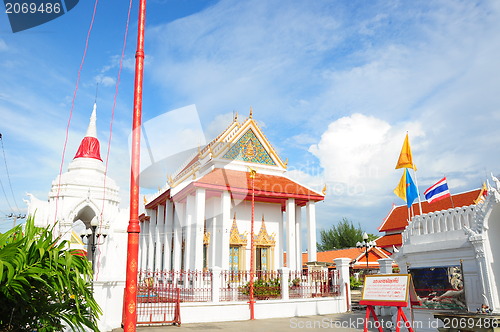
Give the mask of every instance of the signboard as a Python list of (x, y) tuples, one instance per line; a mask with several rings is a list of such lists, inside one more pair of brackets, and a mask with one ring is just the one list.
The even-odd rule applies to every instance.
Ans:
[(409, 301), (418, 303), (417, 297), (413, 285), (410, 274), (388, 274), (384, 275), (366, 275), (360, 304), (365, 305), (394, 306), (407, 306)]

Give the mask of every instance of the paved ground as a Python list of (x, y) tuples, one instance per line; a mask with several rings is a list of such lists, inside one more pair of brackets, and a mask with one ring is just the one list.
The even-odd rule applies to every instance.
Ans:
[[(179, 327), (171, 326), (138, 327), (136, 331), (143, 332), (151, 332), (168, 331), (173, 332), (180, 331), (235, 331), (240, 332), (255, 331), (264, 332), (271, 331), (273, 332), (301, 330), (310, 331), (316, 331), (333, 330), (341, 332), (363, 331), (363, 324), (365, 311), (354, 311), (356, 312), (326, 315), (286, 318), (239, 321), (235, 322), (201, 323), (183, 324)], [(380, 317), (382, 322), (388, 322), (391, 317)], [(378, 331), (375, 327), (368, 330), (371, 331)], [(124, 331), (121, 329), (115, 329), (113, 332)], [(383, 331), (389, 331), (387, 328)]]

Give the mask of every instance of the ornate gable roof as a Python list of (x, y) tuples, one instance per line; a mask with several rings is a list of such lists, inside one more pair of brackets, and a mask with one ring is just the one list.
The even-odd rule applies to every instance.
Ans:
[(255, 134), (251, 127), (236, 142), (229, 149), (224, 155), (223, 158), (233, 160), (237, 160), (262, 164), (271, 165), (276, 165), (276, 164)]

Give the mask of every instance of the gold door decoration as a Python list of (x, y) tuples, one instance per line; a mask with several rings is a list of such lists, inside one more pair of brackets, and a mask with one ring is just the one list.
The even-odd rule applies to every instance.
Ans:
[(266, 271), (274, 269), (274, 249), (276, 242), (274, 233), (270, 235), (268, 233), (265, 224), (264, 216), (262, 216), (262, 220), (261, 227), (258, 234), (254, 236), (254, 242), (256, 247), (256, 251), (255, 260), (253, 263), (256, 269), (257, 270)]
[[(244, 247), (245, 248), (247, 244), (247, 240), (246, 233), (240, 234), (237, 225), (236, 218), (236, 214), (235, 212), (230, 233), (229, 245), (230, 247), (229, 267), (231, 271), (235, 272), (245, 269), (244, 265), (246, 260)], [(237, 273), (231, 276), (230, 281), (234, 282), (239, 281), (240, 277)]]

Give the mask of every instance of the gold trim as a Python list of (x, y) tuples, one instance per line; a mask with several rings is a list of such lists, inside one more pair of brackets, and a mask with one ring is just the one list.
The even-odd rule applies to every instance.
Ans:
[(262, 220), (261, 227), (258, 234), (254, 237), (254, 242), (256, 246), (270, 247), (274, 247), (276, 242), (274, 238), (275, 234), (269, 235), (266, 228), (265, 223), (264, 216), (262, 216)]
[(203, 244), (205, 245), (209, 245), (210, 243), (211, 235), (210, 237), (210, 232), (205, 232), (203, 238)]
[(238, 230), (236, 219), (236, 214), (235, 212), (232, 225), (230, 233), (230, 237), (229, 240), (230, 246), (246, 246), (247, 244), (247, 240), (246, 233), (244, 233), (240, 234)]

